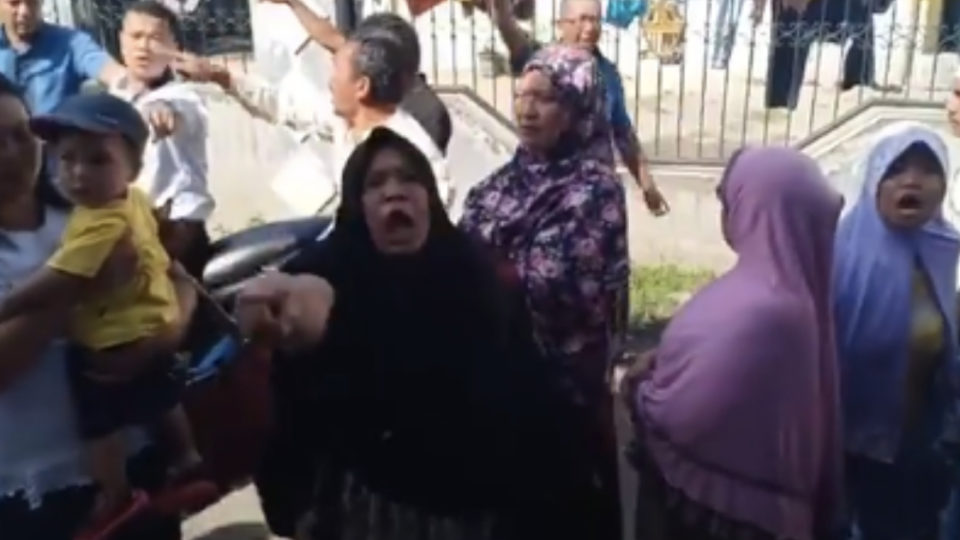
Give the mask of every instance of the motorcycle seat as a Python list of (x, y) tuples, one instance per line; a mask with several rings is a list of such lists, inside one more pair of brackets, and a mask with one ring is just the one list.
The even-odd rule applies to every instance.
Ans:
[(311, 216), (313, 217), (280, 221), (258, 225), (224, 237), (211, 244), (211, 255), (203, 273), (203, 284), (216, 298), (222, 298), (244, 281), (259, 274), (264, 268), (278, 266), (306, 245), (322, 238), (332, 228), (333, 220), (328, 217)]

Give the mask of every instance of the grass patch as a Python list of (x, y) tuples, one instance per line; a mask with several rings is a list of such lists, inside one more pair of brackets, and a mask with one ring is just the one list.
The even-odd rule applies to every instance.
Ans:
[(638, 266), (632, 269), (630, 287), (630, 327), (633, 332), (643, 332), (654, 327), (661, 328), (682, 303), (686, 301), (692, 293), (714, 278), (714, 272), (701, 268), (683, 267), (671, 264), (661, 265)]

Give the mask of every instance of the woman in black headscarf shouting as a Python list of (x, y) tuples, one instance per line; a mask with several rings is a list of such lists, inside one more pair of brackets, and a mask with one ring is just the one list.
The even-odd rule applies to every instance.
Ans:
[[(283, 348), (276, 369), (277, 429), (257, 484), (273, 531), (287, 536), (308, 509), (314, 519), (308, 538), (396, 540), (411, 538), (436, 540), (528, 538), (569, 533), (556, 518), (557, 503), (577, 484), (577, 456), (563, 457), (570, 445), (564, 434), (575, 423), (551, 391), (552, 375), (539, 357), (521, 300), (499, 284), (494, 267), (478, 246), (455, 228), (444, 211), (428, 161), (410, 142), (385, 128), (378, 128), (348, 161), (343, 178), (343, 198), (332, 235), (300, 255), (279, 273), (265, 275), (246, 288), (238, 300), (238, 317), (247, 335)], [(547, 532), (539, 521), (549, 521), (558, 533)]]

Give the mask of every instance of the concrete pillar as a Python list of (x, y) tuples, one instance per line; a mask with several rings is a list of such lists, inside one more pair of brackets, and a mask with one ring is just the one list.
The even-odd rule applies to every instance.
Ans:
[(888, 32), (888, 45), (891, 49), (889, 57), (891, 63), (887, 67), (886, 80), (878, 80), (883, 84), (896, 85), (905, 88), (909, 86), (914, 65), (914, 57), (919, 52), (918, 41), (922, 35), (920, 23), (920, 6), (921, 0), (897, 0), (889, 9), (883, 18), (888, 25), (882, 32)]
[(926, 0), (924, 23), (925, 29), (923, 43), (923, 50), (927, 53), (936, 53), (939, 41), (939, 31), (944, 5), (943, 0)]

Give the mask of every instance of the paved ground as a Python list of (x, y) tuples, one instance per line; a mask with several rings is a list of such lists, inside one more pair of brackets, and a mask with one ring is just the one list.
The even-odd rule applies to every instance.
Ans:
[(196, 516), (184, 524), (184, 534), (186, 540), (264, 540), (272, 538), (265, 525), (259, 507), (255, 492), (252, 488), (232, 494), (217, 505)]

